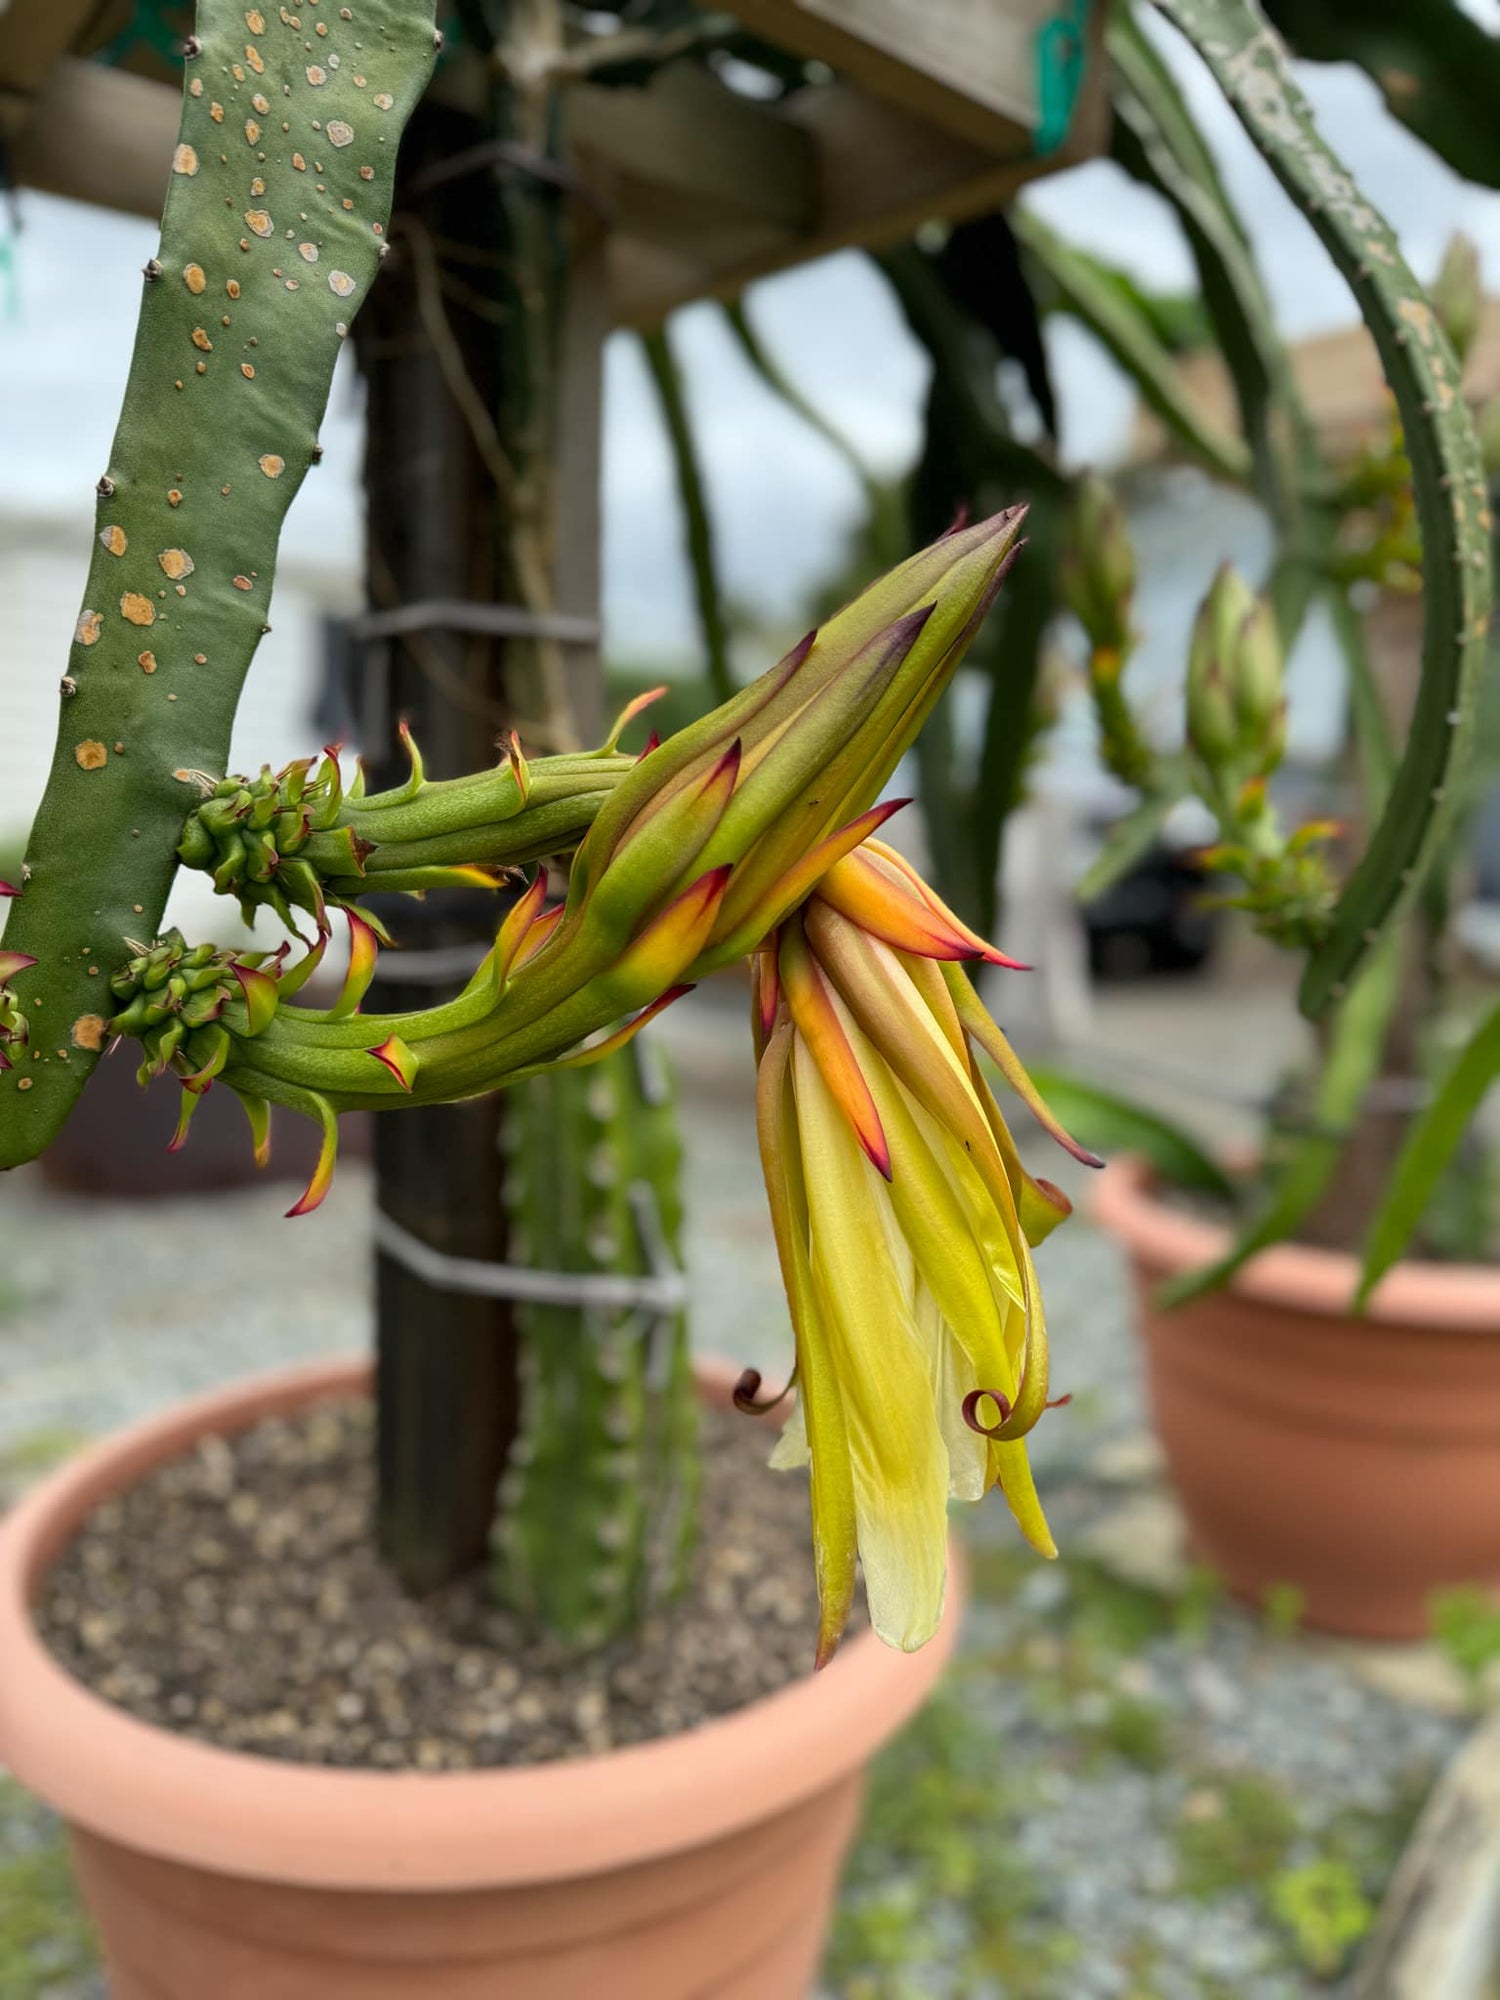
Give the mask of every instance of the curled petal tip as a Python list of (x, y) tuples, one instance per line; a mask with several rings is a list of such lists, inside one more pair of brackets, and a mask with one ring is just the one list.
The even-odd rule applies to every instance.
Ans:
[(20, 952), (0, 950), (0, 986), (13, 977), (38, 962), (34, 956)]
[(733, 1406), (742, 1413), (758, 1416), (765, 1415), (776, 1409), (792, 1391), (795, 1381), (795, 1371), (780, 1392), (773, 1396), (764, 1398), (760, 1396), (763, 1379), (761, 1371), (747, 1366), (741, 1373), (732, 1394)]
[(653, 729), (638, 756), (637, 762), (642, 761), (660, 747), (661, 739), (659, 732)]
[(0, 898), (12, 898), (19, 897), (22, 893), (20, 889), (6, 881), (0, 880)]
[[(972, 1430), (985, 1437), (995, 1437), (1001, 1432), (1012, 1413), (1013, 1406), (1009, 1398), (998, 1391), (986, 1388), (978, 1388), (967, 1393), (963, 1399), (961, 1412), (964, 1423)], [(987, 1400), (994, 1404), (999, 1413), (999, 1419), (993, 1424), (985, 1422), (980, 1414), (980, 1404)]]

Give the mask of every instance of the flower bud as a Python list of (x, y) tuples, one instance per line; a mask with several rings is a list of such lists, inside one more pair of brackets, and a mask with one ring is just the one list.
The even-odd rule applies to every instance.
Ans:
[(1019, 546), (1024, 509), (1016, 508), (942, 538), (870, 586), (751, 687), (647, 755), (604, 805), (575, 859), (568, 909), (624, 943), (648, 915), (712, 870), (731, 869), (712, 929), (707, 958), (726, 963), (757, 944), (801, 895), (799, 865), (869, 807), (917, 734), (989, 607)]
[(1062, 566), (1063, 595), (1095, 650), (1120, 655), (1130, 642), (1130, 606), (1136, 581), (1134, 555), (1122, 509), (1110, 485), (1090, 472), (1078, 482), (1073, 519), (1073, 544)]
[(1286, 710), (1282, 648), (1274, 612), (1268, 598), (1258, 596), (1241, 626), (1234, 661), (1234, 703), (1242, 750), (1253, 762), (1257, 774), (1267, 775), (1279, 764), (1284, 747)]
[(1227, 563), (1220, 566), (1198, 611), (1191, 639), (1186, 683), (1186, 722), (1189, 743), (1206, 770), (1216, 775), (1233, 762), (1240, 745), (1234, 675), (1239, 636), (1255, 602), (1251, 592), (1236, 570)]
[(1488, 399), (1480, 407), (1476, 416), (1476, 427), (1485, 471), (1492, 479), (1500, 475), (1500, 395)]
[(1482, 299), (1478, 248), (1471, 238), (1456, 231), (1448, 241), (1440, 267), (1429, 291), (1430, 299), (1460, 361), (1464, 360), (1472, 346), (1479, 327)]
[(1267, 599), (1255, 595), (1230, 564), (1220, 566), (1198, 612), (1191, 643), (1187, 679), (1187, 732), (1190, 745), (1208, 774), (1240, 786), (1247, 778), (1267, 776), (1281, 759), (1285, 729), (1282, 652), (1273, 610)]

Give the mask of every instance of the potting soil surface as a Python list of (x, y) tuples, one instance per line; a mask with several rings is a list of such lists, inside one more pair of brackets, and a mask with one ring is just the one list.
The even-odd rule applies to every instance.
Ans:
[(406, 1595), (378, 1558), (373, 1538), (372, 1416), (368, 1405), (342, 1400), (204, 1444), (93, 1514), (52, 1574), (37, 1610), (40, 1629), (59, 1659), (95, 1692), (150, 1723), (237, 1750), (320, 1764), (437, 1770), (520, 1765), (595, 1752), (670, 1734), (774, 1692), (811, 1670), (817, 1621), (805, 1475), (769, 1471), (770, 1423), (751, 1417), (706, 1411), (701, 1539), (687, 1595), (626, 1642), (578, 1657), (490, 1599), (482, 1572), (418, 1600)]

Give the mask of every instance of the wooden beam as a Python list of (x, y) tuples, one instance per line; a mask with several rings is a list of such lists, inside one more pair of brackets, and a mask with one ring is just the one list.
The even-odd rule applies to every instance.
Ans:
[(1099, 151), (1107, 112), (1101, 90), (1088, 96), (1066, 146), (1044, 160), (1028, 151), (1006, 157), (972, 144), (918, 115), (877, 99), (854, 84), (840, 81), (796, 92), (784, 109), (761, 108), (761, 116), (796, 130), (810, 144), (816, 165), (816, 202), (803, 228), (793, 232), (764, 223), (756, 233), (744, 220), (675, 239), (638, 230), (636, 210), (622, 204), (611, 252), (611, 292), (616, 323), (648, 327), (676, 307), (702, 296), (731, 296), (754, 278), (848, 247), (875, 249), (909, 239), (923, 223), (933, 220), (957, 221), (1002, 206), (1027, 182)]
[(874, 96), (990, 152), (1009, 156), (1031, 148), (1031, 134), (1038, 122), (1039, 36), (1057, 13), (1053, 0), (735, 0), (734, 13), (748, 28), (776, 46), (824, 63)]
[(16, 183), (113, 210), (155, 218), (161, 213), (179, 121), (181, 97), (180, 90), (91, 62), (66, 57), (55, 64), (30, 102), (29, 116), (13, 138), (11, 165)]
[[(568, 104), (570, 145), (580, 173), (610, 227), (605, 256), (610, 317), (616, 325), (649, 326), (696, 297), (733, 295), (752, 279), (846, 247), (877, 248), (909, 238), (926, 220), (959, 220), (1006, 203), (1024, 182), (1098, 150), (1106, 109), (1101, 88), (1090, 95), (1066, 147), (1043, 161), (1030, 153), (998, 155), (843, 80), (796, 92), (784, 106), (746, 100), (696, 64), (670, 65), (641, 90), (579, 86)], [(87, 61), (64, 57), (27, 101), (30, 116), (12, 140), (12, 167), (17, 184), (152, 218), (159, 213), (180, 112), (176, 88)]]
[(637, 238), (685, 253), (724, 232), (772, 241), (796, 238), (813, 226), (819, 197), (819, 166), (814, 139), (775, 109), (730, 90), (711, 72), (688, 60), (667, 65), (643, 88), (574, 87), (565, 100), (569, 148), (614, 226)]
[(0, 9), (0, 131), (8, 140), (29, 120), (35, 96), (59, 60), (66, 55), (91, 14), (96, 11), (97, 0), (32, 0), (32, 4)]

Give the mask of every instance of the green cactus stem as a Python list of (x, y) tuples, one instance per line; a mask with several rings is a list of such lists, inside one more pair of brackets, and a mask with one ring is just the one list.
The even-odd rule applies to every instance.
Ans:
[(96, 1058), (108, 981), (129, 956), (128, 938), (154, 937), (166, 901), (196, 771), (224, 771), (239, 689), (266, 624), (279, 537), (286, 510), (318, 453), (317, 431), (347, 326), (370, 289), (383, 247), (398, 140), (435, 60), (433, 0), (311, 0), (296, 12), (228, 0), (201, 0), (196, 33), (186, 46), (184, 102), (156, 253), (145, 267), (142, 307), (120, 425), (99, 485), (94, 551), (63, 686), (58, 746), (5, 936), (7, 949), (35, 961), (14, 976), (14, 993), (31, 1033), (23, 1056), (0, 1076), (0, 1167), (32, 1159), (60, 1128)]
[(1317, 133), (1309, 108), (1288, 71), (1281, 44), (1250, 0), (1155, 0), (1208, 64), (1251, 138), (1313, 226), (1354, 293), (1395, 396), (1411, 463), (1422, 540), (1425, 620), (1422, 677), (1405, 749), (1385, 807), (1362, 859), (1344, 885), (1325, 937), (1309, 957), (1299, 998), (1305, 1014), (1317, 1020), (1348, 991), (1366, 955), (1385, 933), (1442, 836), (1484, 663), (1491, 602), (1490, 513), (1480, 449), (1463, 398), (1458, 363), (1433, 308), (1403, 260), (1394, 235)]
[[(523, 1339), (521, 1425), (502, 1485), (494, 1548), (495, 1591), (572, 1647), (594, 1647), (628, 1630), (682, 1589), (693, 1544), (699, 1474), (697, 1406), (684, 1312), (523, 1303), (515, 1310)], [(513, 1253), (535, 1271), (655, 1275), (679, 1270), (681, 1255), (680, 1150), (670, 1078), (656, 1046), (639, 1040), (585, 1072), (557, 1070), (537, 1076), (511, 1094), (506, 1136)]]
[(412, 772), (406, 784), (367, 797), (362, 777), (346, 793), (335, 753), (215, 783), (187, 818), (177, 852), (183, 864), (210, 873), (219, 892), (235, 895), (247, 923), (265, 906), (290, 925), (298, 908), (324, 923), (326, 905), (348, 906), (363, 894), (493, 882), (524, 863), (572, 851), (586, 833), (604, 800), (638, 760), (607, 745), (599, 751), (526, 760), (516, 751), (495, 769), (447, 781), (427, 782), (416, 745), (406, 736)]

